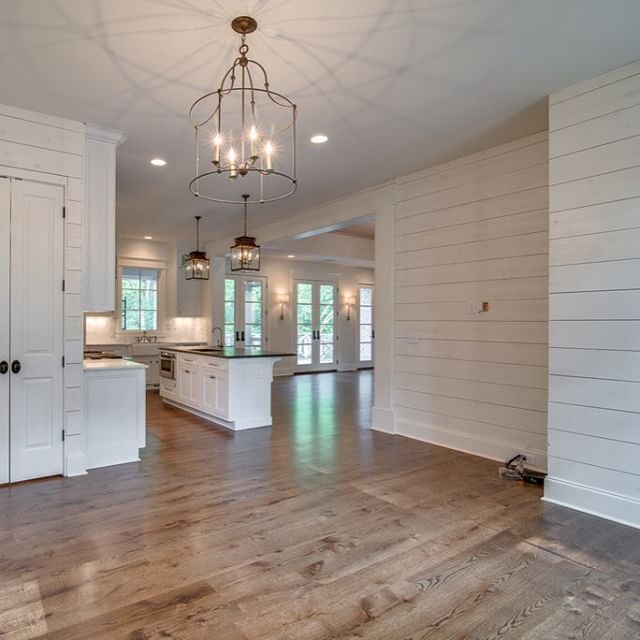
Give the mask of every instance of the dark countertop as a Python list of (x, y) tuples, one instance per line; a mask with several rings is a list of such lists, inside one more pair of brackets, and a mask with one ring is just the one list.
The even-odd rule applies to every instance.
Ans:
[[(208, 347), (200, 348), (168, 347), (164, 347), (162, 351), (170, 351), (182, 353), (187, 353), (202, 356), (206, 356), (229, 359), (252, 358), (283, 357), (292, 357), (296, 355), (295, 353), (275, 352), (264, 350), (258, 347), (240, 348), (231, 347), (215, 348)], [(201, 349), (210, 349), (205, 352)]]

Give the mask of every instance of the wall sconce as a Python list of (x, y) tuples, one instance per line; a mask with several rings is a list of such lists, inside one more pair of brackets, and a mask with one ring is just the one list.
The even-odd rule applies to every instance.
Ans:
[(281, 294), (277, 294), (276, 300), (280, 306), (280, 320), (284, 320), (284, 305), (288, 303), (289, 299), (289, 295), (286, 293), (279, 293)]
[(354, 306), (356, 302), (356, 300), (354, 296), (345, 296), (344, 299), (344, 303), (347, 308), (347, 315), (346, 320), (349, 321), (350, 319), (350, 315), (352, 306)]

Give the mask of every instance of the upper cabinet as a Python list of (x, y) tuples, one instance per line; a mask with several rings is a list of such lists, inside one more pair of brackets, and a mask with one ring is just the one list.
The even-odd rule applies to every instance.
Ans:
[(84, 311), (109, 312), (115, 310), (116, 286), (116, 154), (117, 146), (125, 140), (123, 132), (96, 125), (87, 124), (85, 144), (85, 250)]
[(186, 274), (183, 264), (185, 256), (189, 253), (190, 249), (183, 247), (177, 249), (176, 264), (176, 316), (181, 317), (197, 317), (202, 315), (202, 300), (204, 289), (210, 281), (196, 280), (186, 280)]

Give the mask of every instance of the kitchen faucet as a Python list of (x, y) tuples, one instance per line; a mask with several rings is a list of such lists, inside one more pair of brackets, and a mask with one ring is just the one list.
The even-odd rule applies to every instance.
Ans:
[(218, 331), (220, 332), (220, 337), (218, 340), (217, 344), (218, 348), (223, 346), (223, 333), (222, 329), (218, 326), (215, 326), (212, 330), (212, 340), (214, 336), (215, 338), (215, 332)]

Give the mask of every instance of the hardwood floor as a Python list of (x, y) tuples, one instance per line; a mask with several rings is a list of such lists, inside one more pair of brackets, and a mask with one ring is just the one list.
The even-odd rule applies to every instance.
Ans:
[(540, 502), (540, 489), (498, 478), (495, 462), (369, 430), (373, 372), (305, 375), (275, 381), (273, 428), (233, 434), (177, 410), (163, 407), (156, 393), (148, 396), (149, 443), (142, 462), (93, 471), (85, 478), (47, 480), (0, 489), (0, 639), (40, 638), (60, 640), (148, 639), (213, 640), (498, 639), (543, 640), (640, 638), (640, 531)]

